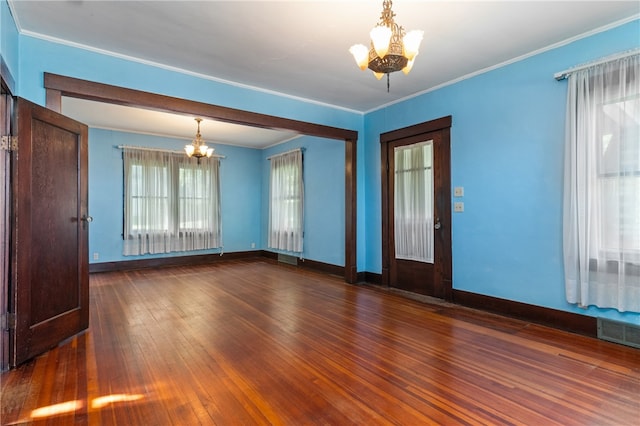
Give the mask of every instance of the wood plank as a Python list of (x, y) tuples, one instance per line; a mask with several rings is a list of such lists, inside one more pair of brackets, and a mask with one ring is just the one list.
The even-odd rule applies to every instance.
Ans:
[(321, 424), (344, 425), (486, 424), (605, 425), (635, 424), (640, 413), (640, 350), (438, 301), (414, 300), (375, 287), (346, 285), (341, 278), (279, 264), (267, 259), (241, 259), (202, 265), (104, 273), (91, 275), (91, 321), (89, 330), (26, 364), (2, 375), (2, 423), (29, 422), (35, 409), (76, 401), (80, 403), (66, 412), (49, 414), (41, 420), (50, 424), (255, 424), (260, 425)]

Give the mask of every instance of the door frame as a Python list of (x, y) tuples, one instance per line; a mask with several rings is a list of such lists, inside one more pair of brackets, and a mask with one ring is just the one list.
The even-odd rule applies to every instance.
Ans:
[(348, 283), (355, 283), (359, 281), (357, 269), (357, 148), (358, 131), (344, 129), (241, 110), (148, 92), (44, 72), (44, 87), (46, 91), (46, 106), (54, 111), (61, 112), (63, 96), (128, 106), (209, 118), (219, 121), (257, 127), (292, 130), (302, 134), (337, 140), (343, 140), (345, 144), (345, 235), (345, 255), (344, 280)]
[[(11, 159), (10, 150), (11, 141), (7, 141), (8, 147), (0, 165), (0, 214), (0, 227), (1, 231), (0, 250), (0, 342), (0, 371), (8, 370), (10, 358), (9, 349), (11, 345), (9, 329), (12, 324), (9, 317), (9, 301), (10, 247), (10, 229), (11, 217), (10, 213), (11, 201), (10, 163)], [(11, 138), (11, 120), (13, 99), (14, 81), (3, 58), (0, 54), (0, 101), (2, 105), (0, 109), (0, 137), (6, 136)]]
[[(388, 149), (390, 143), (402, 139), (415, 138), (421, 135), (438, 131), (442, 131), (442, 148), (440, 157), (433, 160), (450, 162), (450, 129), (452, 122), (452, 116), (446, 116), (437, 119), (380, 134), (381, 184), (382, 250), (382, 272), (381, 281), (384, 286), (390, 286), (390, 264), (392, 253), (389, 245), (391, 228), (389, 217), (390, 208), (389, 203), (389, 187), (388, 183), (389, 163)], [(441, 229), (435, 234), (434, 238), (443, 238), (443, 245), (449, 254), (435, 268), (443, 283), (445, 300), (452, 300), (452, 262), (451, 239), (451, 178), (449, 174), (439, 176), (444, 187), (448, 189), (448, 196), (446, 200), (435, 198), (435, 205), (438, 210), (437, 215), (440, 219)], [(437, 192), (433, 195), (437, 197)]]

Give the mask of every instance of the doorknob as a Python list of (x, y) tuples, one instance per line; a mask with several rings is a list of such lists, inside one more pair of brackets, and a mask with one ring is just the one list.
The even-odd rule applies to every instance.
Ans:
[(81, 219), (82, 223), (82, 228), (86, 230), (87, 224), (93, 221), (93, 216), (83, 215)]
[(437, 230), (441, 229), (441, 224), (439, 218), (437, 218), (435, 223), (434, 225), (434, 229)]

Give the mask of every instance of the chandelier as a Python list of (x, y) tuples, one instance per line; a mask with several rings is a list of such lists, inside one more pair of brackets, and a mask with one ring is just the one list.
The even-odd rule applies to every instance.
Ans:
[(212, 157), (215, 148), (209, 148), (204, 141), (201, 136), (200, 129), (200, 123), (202, 120), (202, 118), (195, 118), (195, 121), (197, 121), (197, 131), (195, 139), (189, 144), (184, 147), (186, 153), (188, 157), (196, 157), (198, 160), (203, 157)]
[(394, 22), (395, 13), (391, 10), (392, 0), (384, 0), (382, 13), (379, 22), (370, 32), (371, 41), (369, 49), (361, 44), (353, 45), (349, 50), (361, 70), (371, 69), (378, 80), (385, 74), (387, 75), (387, 88), (389, 92), (389, 74), (401, 70), (406, 74), (410, 72), (413, 66), (424, 32), (420, 30), (415, 30), (405, 33), (404, 28)]

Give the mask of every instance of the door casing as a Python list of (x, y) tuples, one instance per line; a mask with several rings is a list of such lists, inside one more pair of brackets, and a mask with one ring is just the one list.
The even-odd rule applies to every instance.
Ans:
[(0, 278), (1, 285), (0, 300), (0, 370), (5, 372), (9, 367), (9, 350), (10, 346), (9, 333), (10, 322), (9, 317), (9, 283), (10, 263), (9, 259), (10, 245), (10, 217), (11, 195), (10, 162), (11, 154), (9, 150), (12, 143), (10, 126), (13, 100), (10, 89), (2, 73), (0, 77), (0, 136), (5, 137), (0, 154)]
[[(382, 218), (382, 285), (390, 286), (390, 272), (391, 258), (394, 254), (391, 235), (393, 225), (390, 220), (391, 208), (389, 198), (390, 192), (388, 174), (390, 169), (389, 164), (389, 146), (398, 140), (404, 140), (417, 142), (428, 139), (427, 134), (440, 131), (441, 136), (439, 149), (434, 158), (434, 162), (450, 165), (450, 130), (452, 122), (452, 116), (447, 116), (438, 119), (380, 134), (381, 152), (381, 186), (382, 196), (381, 200)], [(451, 189), (450, 167), (448, 167), (445, 173), (436, 167), (434, 179), (438, 187), (434, 188), (434, 216), (439, 218), (441, 227), (434, 235), (434, 239), (439, 239), (440, 246), (444, 248), (442, 253), (435, 252), (437, 262), (434, 262), (434, 279), (438, 281), (436, 294), (429, 295), (447, 300), (452, 300), (451, 208)]]

